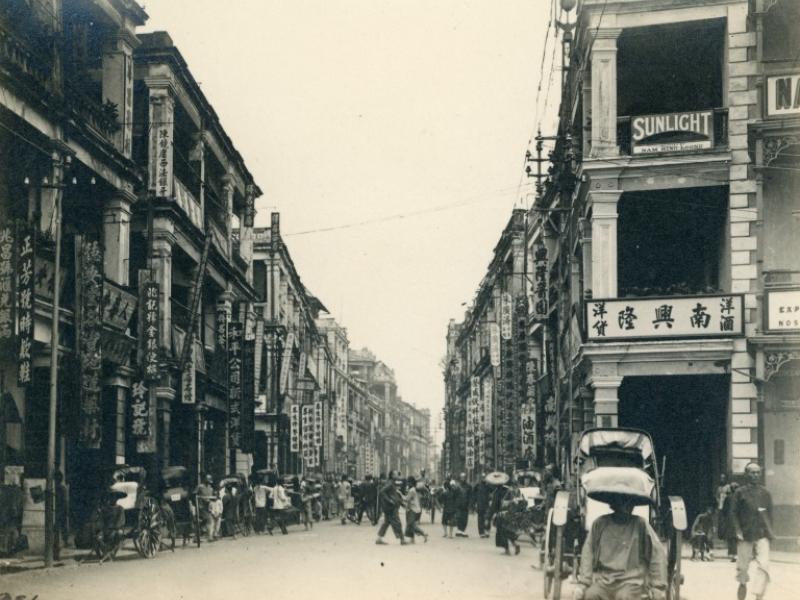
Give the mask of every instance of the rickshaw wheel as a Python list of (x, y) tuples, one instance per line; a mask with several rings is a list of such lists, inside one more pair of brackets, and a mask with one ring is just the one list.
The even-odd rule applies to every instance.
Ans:
[(161, 530), (164, 524), (161, 508), (153, 498), (149, 497), (144, 500), (139, 511), (138, 520), (138, 526), (134, 536), (134, 540), (137, 550), (142, 557), (147, 558), (152, 558), (158, 553), (161, 543)]

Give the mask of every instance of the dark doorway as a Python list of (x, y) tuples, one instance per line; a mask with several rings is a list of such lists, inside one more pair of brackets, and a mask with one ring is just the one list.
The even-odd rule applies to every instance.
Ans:
[(626, 377), (619, 391), (619, 423), (621, 427), (633, 427), (643, 429), (652, 435), (660, 468), (665, 459), (664, 495), (678, 495), (684, 497), (690, 522), (713, 498), (720, 473), (725, 470), (727, 441), (727, 403), (730, 386), (729, 377), (722, 375), (704, 375), (700, 376), (668, 376)]

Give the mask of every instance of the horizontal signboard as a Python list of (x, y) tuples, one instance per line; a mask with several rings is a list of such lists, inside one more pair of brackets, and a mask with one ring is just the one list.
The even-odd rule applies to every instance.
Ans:
[(714, 146), (713, 110), (708, 110), (699, 111), (653, 115), (636, 116), (631, 118), (631, 145), (633, 154), (644, 154), (709, 149)]
[(782, 116), (800, 114), (800, 73), (796, 74), (790, 74), (767, 77), (766, 84), (766, 116)]
[(587, 337), (588, 341), (597, 341), (642, 338), (730, 337), (744, 335), (743, 295), (727, 294), (727, 295), (649, 298), (596, 299), (586, 302)]
[(775, 290), (767, 291), (767, 316), (766, 331), (800, 331), (800, 289), (792, 290)]

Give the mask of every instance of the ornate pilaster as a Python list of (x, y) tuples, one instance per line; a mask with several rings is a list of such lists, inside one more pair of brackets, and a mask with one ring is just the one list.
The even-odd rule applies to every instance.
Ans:
[(617, 41), (622, 29), (600, 29), (595, 32), (591, 53), (591, 97), (592, 127), (591, 136), (592, 144), (591, 153), (593, 157), (609, 157), (618, 155), (617, 134)]
[(591, 228), (591, 287), (594, 298), (615, 298), (618, 292), (617, 249), (617, 238), (618, 202), (622, 192), (618, 190), (593, 190), (589, 194), (592, 205)]
[(131, 206), (135, 201), (135, 196), (120, 190), (113, 196), (105, 202), (103, 215), (104, 237), (104, 267), (105, 275), (112, 281), (123, 286), (129, 285), (130, 228)]

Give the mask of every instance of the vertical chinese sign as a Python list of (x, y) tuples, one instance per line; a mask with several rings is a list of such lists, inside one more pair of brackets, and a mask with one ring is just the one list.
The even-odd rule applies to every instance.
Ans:
[(159, 378), (159, 333), (160, 321), (159, 286), (157, 282), (150, 279), (151, 275), (150, 271), (143, 270), (139, 271), (139, 363), (141, 367), (141, 379), (132, 385), (131, 400), (131, 437), (137, 440), (137, 452), (155, 452), (155, 399), (154, 388)]
[(252, 453), (255, 445), (255, 339), (243, 341), (242, 352), (242, 372), (241, 376), (242, 388), (241, 395), (242, 399), (241, 404), (240, 428), (241, 432), (240, 448), (243, 453)]
[(148, 160), (149, 164), (149, 175), (150, 189), (158, 197), (169, 198), (173, 197), (173, 110), (171, 106), (171, 100), (164, 96), (160, 97), (151, 97), (149, 120), (151, 128), (149, 154)]
[(287, 336), (282, 357), (279, 385), (280, 394), (285, 394), (287, 389), (289, 374), (294, 343), (294, 333), (290, 332)]
[(533, 318), (538, 321), (546, 320), (549, 311), (548, 284), (548, 260), (546, 247), (542, 244), (537, 244), (534, 251), (533, 309)]
[(101, 412), (101, 371), (102, 367), (101, 346), (103, 281), (103, 252), (99, 242), (80, 236), (75, 236), (76, 292), (76, 335), (79, 369), (79, 395), (80, 417), (79, 441), (82, 447), (96, 449), (100, 447), (102, 427)]
[(302, 440), (302, 455), (305, 467), (314, 467), (313, 427), (313, 405), (301, 405), (301, 412)]
[(14, 277), (14, 255), (15, 239), (14, 230), (10, 225), (0, 226), (0, 348), (13, 343), (14, 333), (14, 287), (13, 283)]
[(193, 343), (189, 353), (189, 358), (181, 375), (181, 400), (182, 404), (192, 405), (196, 403), (196, 347)]
[(229, 432), (231, 448), (241, 448), (241, 434), (242, 392), (243, 334), (243, 323), (234, 321), (229, 324), (228, 351), (228, 396)]
[(475, 442), (474, 419), (474, 409), (475, 405), (473, 398), (476, 377), (472, 377), (470, 381), (470, 391), (466, 398), (466, 412), (465, 435), (465, 469), (470, 475), (475, 465)]
[(34, 230), (21, 221), (17, 233), (17, 262), (18, 268), (16, 284), (17, 300), (18, 344), (18, 384), (24, 386), (30, 384), (32, 372), (32, 349), (34, 337), (34, 276), (35, 270), (34, 259), (35, 253)]
[(299, 429), (300, 425), (300, 407), (296, 404), (292, 404), (290, 408), (290, 452), (294, 453), (298, 453), (300, 448), (300, 441), (299, 437), (300, 431)]

